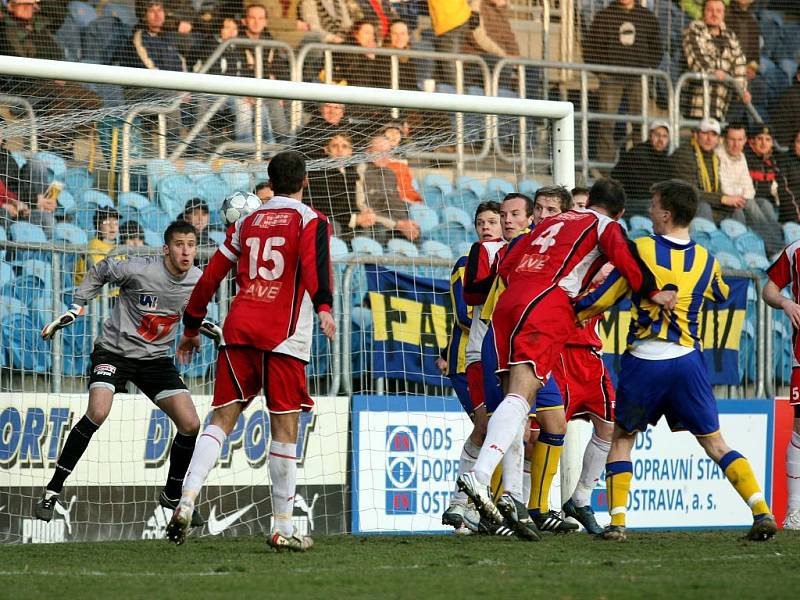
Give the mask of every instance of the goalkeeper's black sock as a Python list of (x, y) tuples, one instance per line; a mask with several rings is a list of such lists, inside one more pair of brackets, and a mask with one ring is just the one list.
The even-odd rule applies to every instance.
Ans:
[(189, 436), (177, 432), (171, 447), (169, 470), (166, 484), (164, 488), (164, 492), (168, 498), (173, 499), (181, 498), (183, 481), (194, 451), (197, 434)]
[(85, 414), (70, 432), (58, 459), (53, 477), (47, 485), (46, 490), (60, 494), (63, 488), (66, 478), (70, 475), (86, 449), (92, 436), (97, 430), (99, 426), (90, 420)]

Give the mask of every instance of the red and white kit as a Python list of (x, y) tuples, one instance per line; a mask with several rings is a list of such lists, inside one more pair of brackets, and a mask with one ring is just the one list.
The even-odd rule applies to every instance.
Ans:
[(481, 310), (494, 281), (496, 273), (496, 258), (507, 243), (501, 238), (473, 243), (469, 253), (466, 268), (463, 288), (465, 301), (468, 305), (473, 306), (473, 313), (466, 350), (466, 374), (469, 392), (473, 410), (484, 405), (485, 397), (481, 359), (481, 351), (482, 343), (488, 329), (488, 323), (480, 318)]
[(236, 266), (236, 281), (239, 291), (233, 301), (223, 328), (225, 344), (219, 351), (213, 407), (217, 408), (233, 402), (249, 402), (263, 387), (270, 412), (290, 412), (310, 408), (312, 404), (306, 389), (304, 366), (309, 361), (313, 322), (313, 310), (330, 312), (332, 301), (332, 273), (330, 259), (330, 225), (324, 216), (298, 201), (287, 197), (277, 196), (229, 228), (226, 239), (212, 258), (195, 288), (185, 312), (186, 335), (195, 335), (206, 313), (206, 307), (230, 269)]
[(498, 357), (498, 371), (505, 371), (513, 364), (528, 363), (532, 365), (537, 378), (544, 382), (554, 367), (567, 341), (578, 334), (571, 301), (588, 287), (605, 262), (611, 261), (637, 292), (649, 295), (656, 291), (654, 276), (642, 262), (617, 222), (592, 210), (571, 210), (545, 220), (510, 249), (500, 263), (498, 273), (509, 287), (498, 301), (492, 320)]
[[(794, 302), (800, 302), (800, 241), (796, 241), (785, 248), (767, 271), (768, 278), (781, 290), (791, 283), (791, 296)], [(793, 328), (792, 335), (793, 344), (792, 371), (790, 389), (790, 405), (800, 405), (800, 342), (797, 329)]]

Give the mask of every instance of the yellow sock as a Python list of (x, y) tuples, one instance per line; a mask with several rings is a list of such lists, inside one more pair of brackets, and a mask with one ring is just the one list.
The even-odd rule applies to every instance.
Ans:
[(626, 522), (626, 515), (628, 496), (632, 478), (632, 461), (614, 461), (606, 464), (606, 481), (609, 511), (611, 518), (611, 525), (620, 526), (625, 526)]
[(498, 463), (498, 465), (493, 473), (490, 484), (492, 493), (493, 501), (496, 502), (499, 500), (502, 495), (503, 491), (502, 480), (502, 465)]
[(758, 482), (747, 459), (735, 451), (730, 451), (720, 460), (719, 465), (732, 485), (749, 506), (754, 516), (770, 514), (770, 510), (765, 500)]
[(542, 432), (533, 449), (531, 461), (531, 492), (528, 507), (543, 513), (549, 512), (549, 497), (552, 481), (558, 467), (560, 456), (564, 441), (564, 434), (554, 434)]

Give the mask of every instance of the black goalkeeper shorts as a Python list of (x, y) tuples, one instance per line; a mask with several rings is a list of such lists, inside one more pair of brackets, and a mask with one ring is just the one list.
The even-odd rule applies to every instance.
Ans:
[(147, 360), (143, 359), (133, 359), (111, 352), (96, 346), (91, 355), (91, 368), (89, 388), (104, 387), (112, 390), (116, 393), (126, 393), (129, 380), (156, 404), (162, 399), (188, 389), (180, 376), (172, 359), (168, 357)]

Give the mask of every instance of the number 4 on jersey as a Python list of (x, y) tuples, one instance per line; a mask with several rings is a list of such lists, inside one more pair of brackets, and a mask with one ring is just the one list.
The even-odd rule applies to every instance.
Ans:
[(548, 249), (556, 243), (555, 238), (564, 225), (564, 222), (558, 222), (548, 227), (541, 235), (531, 242), (531, 246), (539, 246), (539, 253), (543, 254), (547, 252)]

